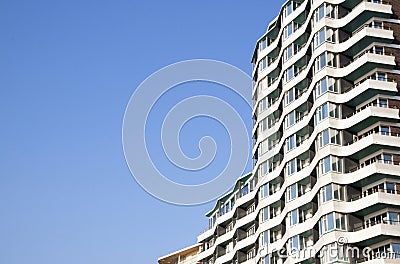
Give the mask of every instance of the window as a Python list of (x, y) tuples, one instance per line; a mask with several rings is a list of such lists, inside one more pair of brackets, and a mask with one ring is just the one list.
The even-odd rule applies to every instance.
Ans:
[(285, 40), (290, 36), (298, 29), (300, 25), (297, 23), (293, 21), (287, 25), (284, 29), (283, 41), (284, 40)]
[(330, 129), (326, 129), (317, 135), (317, 145), (319, 149), (329, 144), (335, 144), (340, 145), (341, 143), (340, 132), (334, 129), (328, 128)]
[(321, 160), (321, 164), (320, 162), (321, 168), (320, 166), (321, 170), (321, 173), (324, 174), (330, 172), (331, 170), (330, 156), (327, 157)]
[(391, 164), (392, 162), (392, 155), (390, 154), (384, 153), (383, 156), (383, 162), (386, 164)]
[(260, 166), (261, 172), (261, 176), (266, 176), (264, 175), (268, 174), (268, 162), (263, 162)]
[(320, 45), (326, 41), (326, 28), (324, 28), (315, 34), (313, 41), (313, 50), (314, 50), (320, 46)]
[(371, 23), (371, 27), (379, 29), (382, 29), (383, 27), (383, 22), (379, 21), (374, 21)]
[(259, 239), (260, 240), (259, 243), (260, 241), (260, 246), (264, 246), (268, 244), (269, 242), (269, 231), (264, 231), (266, 232), (262, 232)]
[(314, 15), (314, 19), (315, 23), (316, 23), (321, 20), (321, 19), (325, 17), (325, 4), (322, 4), (321, 6), (317, 8)]
[(333, 129), (329, 129), (330, 139), (330, 143), (332, 144), (341, 145), (341, 138), (340, 134), (341, 135), (340, 131)]
[(399, 213), (397, 212), (388, 212), (388, 216), (389, 222), (387, 222), (391, 225), (398, 225), (399, 223)]
[(287, 189), (287, 201), (291, 201), (297, 198), (298, 197), (297, 184), (294, 184), (290, 186)]
[(284, 54), (284, 60), (286, 61), (290, 59), (294, 54), (293, 53), (293, 45), (290, 45), (285, 49)]
[(387, 126), (381, 126), (380, 129), (380, 134), (382, 135), (386, 135), (387, 137), (390, 133), (389, 132), (389, 127)]
[(346, 230), (346, 226), (345, 215), (335, 212), (331, 213), (323, 216), (319, 221), (319, 229), (320, 235), (322, 235), (335, 229), (338, 230)]
[(296, 160), (297, 159), (294, 159), (290, 161), (287, 164), (287, 175), (291, 175), (295, 173), (297, 171)]
[(376, 75), (376, 79), (380, 81), (385, 81), (387, 80), (386, 75), (386, 74), (381, 72), (377, 72)]
[(386, 185), (386, 192), (388, 193), (395, 194), (395, 185), (396, 184), (387, 182)]
[(398, 259), (400, 258), (400, 244), (398, 243), (392, 243), (391, 246), (392, 250), (390, 251), (393, 252), (393, 258)]
[(374, 53), (380, 55), (384, 55), (384, 48), (380, 46), (374, 46), (373, 51)]
[(288, 82), (295, 77), (295, 66), (293, 65), (285, 71), (285, 81)]
[(295, 148), (296, 146), (296, 135), (294, 135), (296, 134), (292, 135), (289, 137), (288, 138), (286, 141), (287, 151), (289, 151)]
[(335, 104), (331, 103), (329, 103), (329, 116), (333, 118), (339, 118), (339, 106)]
[(334, 18), (336, 18), (335, 8), (336, 7), (330, 4), (326, 3), (324, 4), (323, 4), (319, 7), (316, 10), (314, 14), (314, 23), (316, 23), (325, 17)]
[(293, 32), (293, 23), (291, 23), (287, 25), (284, 29), (284, 39), (287, 39)]
[(258, 148), (258, 152), (259, 156), (261, 156), (267, 152), (268, 150), (268, 140), (265, 140), (261, 142)]
[(333, 188), (332, 184), (329, 184), (329, 185), (322, 187), (320, 191), (320, 199), (321, 203), (324, 203), (333, 200)]
[(324, 104), (317, 108), (314, 118), (316, 120), (314, 120), (316, 125), (327, 118), (328, 118), (328, 103), (324, 103)]
[(261, 41), (259, 45), (260, 52), (261, 51), (265, 49), (267, 45), (267, 40), (265, 36)]
[(265, 208), (261, 209), (260, 214), (260, 222), (264, 222), (268, 220), (269, 218), (269, 207), (263, 207)]
[(336, 42), (336, 36), (335, 31), (331, 28), (323, 27), (325, 28), (323, 28), (315, 34), (313, 39), (312, 46), (313, 50), (314, 50), (320, 46), (325, 42), (337, 43)]
[(317, 82), (315, 90), (316, 94), (315, 98), (316, 97), (317, 98), (319, 97), (328, 91), (328, 79), (327, 77)]
[(343, 170), (342, 162), (343, 164), (343, 159), (335, 156), (328, 156), (319, 161), (317, 169), (317, 172), (318, 176), (321, 176), (331, 171), (338, 172), (340, 173), (343, 172), (342, 168)]
[(288, 105), (295, 100), (296, 89), (294, 88), (293, 88), (289, 90), (285, 93), (285, 103), (286, 107)]
[(264, 112), (267, 108), (267, 97), (263, 98), (259, 103), (258, 108), (258, 113), (260, 113)]
[(248, 186), (249, 185), (245, 185), (241, 190), (241, 196), (247, 195), (249, 191)]
[(289, 226), (292, 226), (298, 224), (299, 220), (299, 213), (298, 209), (296, 209), (289, 212)]
[(286, 117), (286, 128), (290, 127), (295, 124), (295, 122), (296, 112), (294, 111), (290, 112)]
[(259, 63), (259, 70), (260, 72), (264, 70), (267, 66), (267, 61), (265, 56)]
[(285, 5), (283, 12), (283, 16), (284, 18), (290, 15), (294, 10), (295, 6), (294, 7), (295, 2), (289, 1), (287, 5)]
[(329, 129), (327, 129), (318, 134), (317, 140), (318, 144), (318, 147), (321, 148), (329, 144), (330, 143), (329, 138)]
[(335, 199), (336, 200), (344, 201), (344, 189), (342, 186), (335, 184), (330, 184), (321, 188), (319, 192), (318, 200), (319, 204), (322, 204), (330, 201)]
[(326, 52), (322, 54), (316, 58), (315, 65), (315, 72), (318, 72), (327, 66), (327, 54)]
[(265, 118), (262, 120), (261, 121), (259, 125), (260, 132), (261, 132), (265, 131), (268, 127), (267, 124), (267, 120), (268, 122), (267, 118)]
[(284, 62), (288, 61), (288, 60), (296, 54), (297, 54), (297, 53), (299, 49), (299, 45), (298, 45), (294, 43), (290, 44), (284, 51)]
[(314, 99), (316, 99), (323, 95), (324, 94), (329, 91), (330, 92), (336, 93), (338, 92), (337, 83), (335, 79), (330, 77), (326, 77), (317, 82), (314, 91)]
[(269, 194), (269, 183), (267, 183), (263, 185), (260, 190), (260, 199), (262, 199), (268, 196)]
[(293, 254), (300, 250), (299, 243), (299, 236), (294, 236), (289, 239), (288, 246), (288, 252), (289, 254)]
[(388, 108), (388, 101), (387, 99), (379, 98), (377, 101), (379, 107), (386, 108)]

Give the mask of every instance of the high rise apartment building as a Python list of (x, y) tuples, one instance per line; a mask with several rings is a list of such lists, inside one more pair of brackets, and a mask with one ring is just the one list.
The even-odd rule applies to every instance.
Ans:
[[(197, 236), (201, 247), (198, 258), (203, 264), (246, 263), (276, 264), (291, 263), (400, 263), (400, 136), (399, 110), (400, 106), (400, 0), (290, 0), (284, 4), (275, 20), (270, 23), (266, 33), (257, 43), (252, 60), (253, 66), (253, 173), (238, 179), (232, 192), (219, 199), (215, 206), (207, 215), (209, 219), (209, 229)], [(347, 254), (348, 249), (360, 249), (360, 254)], [(338, 247), (337, 255), (325, 253)]]

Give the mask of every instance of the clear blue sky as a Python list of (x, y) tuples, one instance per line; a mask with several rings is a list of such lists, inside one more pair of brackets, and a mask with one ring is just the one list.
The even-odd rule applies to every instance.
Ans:
[[(176, 206), (159, 201), (142, 190), (132, 177), (125, 163), (121, 141), (122, 120), (126, 105), (135, 88), (154, 71), (177, 61), (199, 58), (220, 60), (236, 66), (251, 74), (250, 60), (255, 42), (265, 31), (268, 22), (275, 16), (283, 1), (157, 1), (42, 1), (22, 1), (0, 0), (0, 119), (1, 123), (0, 168), (0, 264), (33, 263), (48, 264), (79, 263), (155, 263), (158, 257), (196, 242), (196, 235), (208, 225), (204, 214), (214, 203), (191, 207)], [(191, 142), (192, 137), (180, 139)]]

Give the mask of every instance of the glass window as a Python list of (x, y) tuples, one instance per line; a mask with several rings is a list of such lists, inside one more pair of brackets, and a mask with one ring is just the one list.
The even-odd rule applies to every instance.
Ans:
[(327, 57), (327, 53), (326, 52), (322, 54), (316, 58), (315, 65), (315, 72), (318, 72), (327, 66), (327, 61), (328, 61)]
[(387, 182), (386, 185), (386, 192), (389, 193), (390, 193), (394, 194), (395, 192), (395, 185), (396, 184)]
[(295, 116), (296, 112), (294, 111), (290, 112), (286, 117), (286, 128), (290, 127), (295, 124)]
[(314, 16), (314, 21), (317, 22), (321, 20), (321, 19), (325, 17), (325, 6), (323, 3), (321, 6), (316, 9)]
[(327, 40), (326, 37), (327, 33), (326, 28), (324, 28), (315, 34), (313, 44), (313, 50), (314, 50), (320, 46), (323, 43)]
[(389, 222), (387, 222), (391, 225), (398, 225), (399, 223), (399, 213), (395, 212), (389, 212), (388, 214)]
[(286, 107), (288, 105), (295, 100), (295, 90), (296, 92), (295, 88), (293, 88), (291, 89), (285, 93), (285, 103)]
[(316, 95), (315, 98), (317, 98), (319, 97), (328, 91), (328, 77), (326, 77), (324, 78), (318, 82), (317, 82), (315, 90)]
[(328, 109), (329, 111), (328, 103), (324, 103), (324, 104), (317, 108), (314, 118), (315, 120), (315, 124), (317, 124), (324, 120), (324, 119), (328, 118)]
[(241, 190), (241, 195), (243, 196), (248, 194), (249, 188), (248, 190), (248, 185), (245, 185)]
[(267, 97), (263, 98), (259, 103), (258, 109), (258, 113), (260, 113), (264, 112), (267, 108)]
[(379, 46), (375, 46), (374, 49), (374, 53), (379, 55), (383, 55), (384, 54), (384, 50), (383, 47)]
[(386, 81), (386, 74), (381, 72), (378, 72), (376, 75), (376, 79), (380, 81)]
[(266, 38), (263, 38), (260, 43), (260, 44), (259, 48), (260, 46), (260, 51), (264, 50), (266, 47), (267, 46), (267, 42)]
[(265, 118), (262, 120), (261, 121), (259, 125), (260, 131), (261, 132), (265, 131), (268, 127), (267, 124), (267, 120), (268, 122), (267, 118)]
[(284, 55), (285, 61), (289, 60), (294, 54), (293, 53), (293, 45), (289, 45), (285, 50), (285, 54)]
[(394, 254), (393, 258), (398, 259), (400, 258), (400, 244), (398, 243), (392, 243), (391, 245), (392, 251)]
[(287, 151), (289, 151), (296, 147), (296, 135), (291, 135), (287, 140)]
[(300, 251), (299, 244), (299, 236), (295, 236), (289, 239), (289, 252), (287, 253), (291, 254), (297, 252), (299, 249)]
[(267, 67), (267, 61), (265, 56), (260, 62), (259, 65), (259, 70), (262, 71)]
[(294, 65), (292, 66), (286, 70), (285, 75), (285, 81), (288, 82), (292, 79), (294, 78), (295, 74), (295, 67)]
[(389, 135), (389, 127), (387, 126), (381, 126), (380, 129), (380, 134), (383, 135)]
[(390, 154), (383, 154), (383, 162), (386, 164), (391, 164), (392, 160), (392, 155)]
[(295, 173), (297, 171), (296, 168), (297, 168), (296, 165), (296, 159), (294, 159), (290, 161), (287, 164), (287, 175), (291, 175)]
[(333, 199), (333, 191), (332, 184), (331, 184), (327, 186), (326, 187), (326, 201), (329, 201)]
[(334, 156), (329, 156), (320, 160), (317, 167), (317, 172), (318, 176), (321, 176), (331, 171), (342, 173), (343, 171), (343, 158), (338, 157)]
[(342, 167), (343, 169), (342, 162), (343, 164), (343, 159), (335, 156), (331, 156), (332, 170), (332, 171), (337, 172), (343, 172)]
[(260, 236), (260, 246), (264, 246), (268, 244), (269, 242), (269, 238), (268, 231), (264, 231), (266, 232), (262, 232)]
[(259, 156), (261, 156), (267, 152), (268, 150), (268, 140), (265, 140), (261, 142), (258, 148), (258, 152)]
[(379, 100), (379, 107), (387, 108), (388, 106), (388, 100), (386, 99), (379, 98), (378, 102)]
[(264, 162), (259, 166), (261, 167), (261, 171), (262, 175), (263, 176), (267, 174), (268, 174), (269, 170), (268, 172), (268, 162)]
[(329, 138), (329, 131), (330, 131), (329, 129), (325, 129), (325, 130), (320, 133), (319, 132), (318, 139), (318, 147), (321, 148), (329, 144), (330, 143)]
[(296, 209), (289, 212), (289, 225), (292, 226), (298, 224), (299, 218), (298, 209)]
[(297, 184), (294, 184), (290, 186), (287, 189), (287, 197), (288, 201), (290, 201), (296, 199), (298, 195), (297, 186)]
[(324, 234), (334, 229), (335, 222), (334, 221), (334, 213), (330, 213), (330, 214), (324, 216), (320, 219), (319, 224), (320, 235)]
[(268, 184), (264, 184), (261, 188), (260, 193), (260, 198), (262, 199), (268, 196), (269, 194), (269, 183), (266, 183)]
[(330, 184), (321, 188), (319, 192), (318, 200), (319, 204), (322, 204), (332, 200), (335, 199), (335, 200), (344, 201), (344, 189), (342, 186), (335, 184)]
[(264, 207), (261, 211), (260, 218), (260, 222), (264, 222), (269, 219), (269, 207)]
[(285, 18), (286, 17), (289, 16), (293, 11), (293, 2), (291, 1), (285, 6), (283, 14)]

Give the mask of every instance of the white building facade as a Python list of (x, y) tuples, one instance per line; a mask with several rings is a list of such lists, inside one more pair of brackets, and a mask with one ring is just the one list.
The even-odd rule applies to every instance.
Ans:
[(400, 97), (400, 1), (362, 0), (292, 0), (285, 3), (276, 19), (271, 22), (266, 33), (257, 43), (253, 57), (253, 172), (239, 179), (231, 193), (221, 198), (209, 213), (209, 228), (197, 237), (201, 247), (198, 258), (203, 264), (232, 263), (286, 263), (400, 263), (400, 125), (399, 121)]

